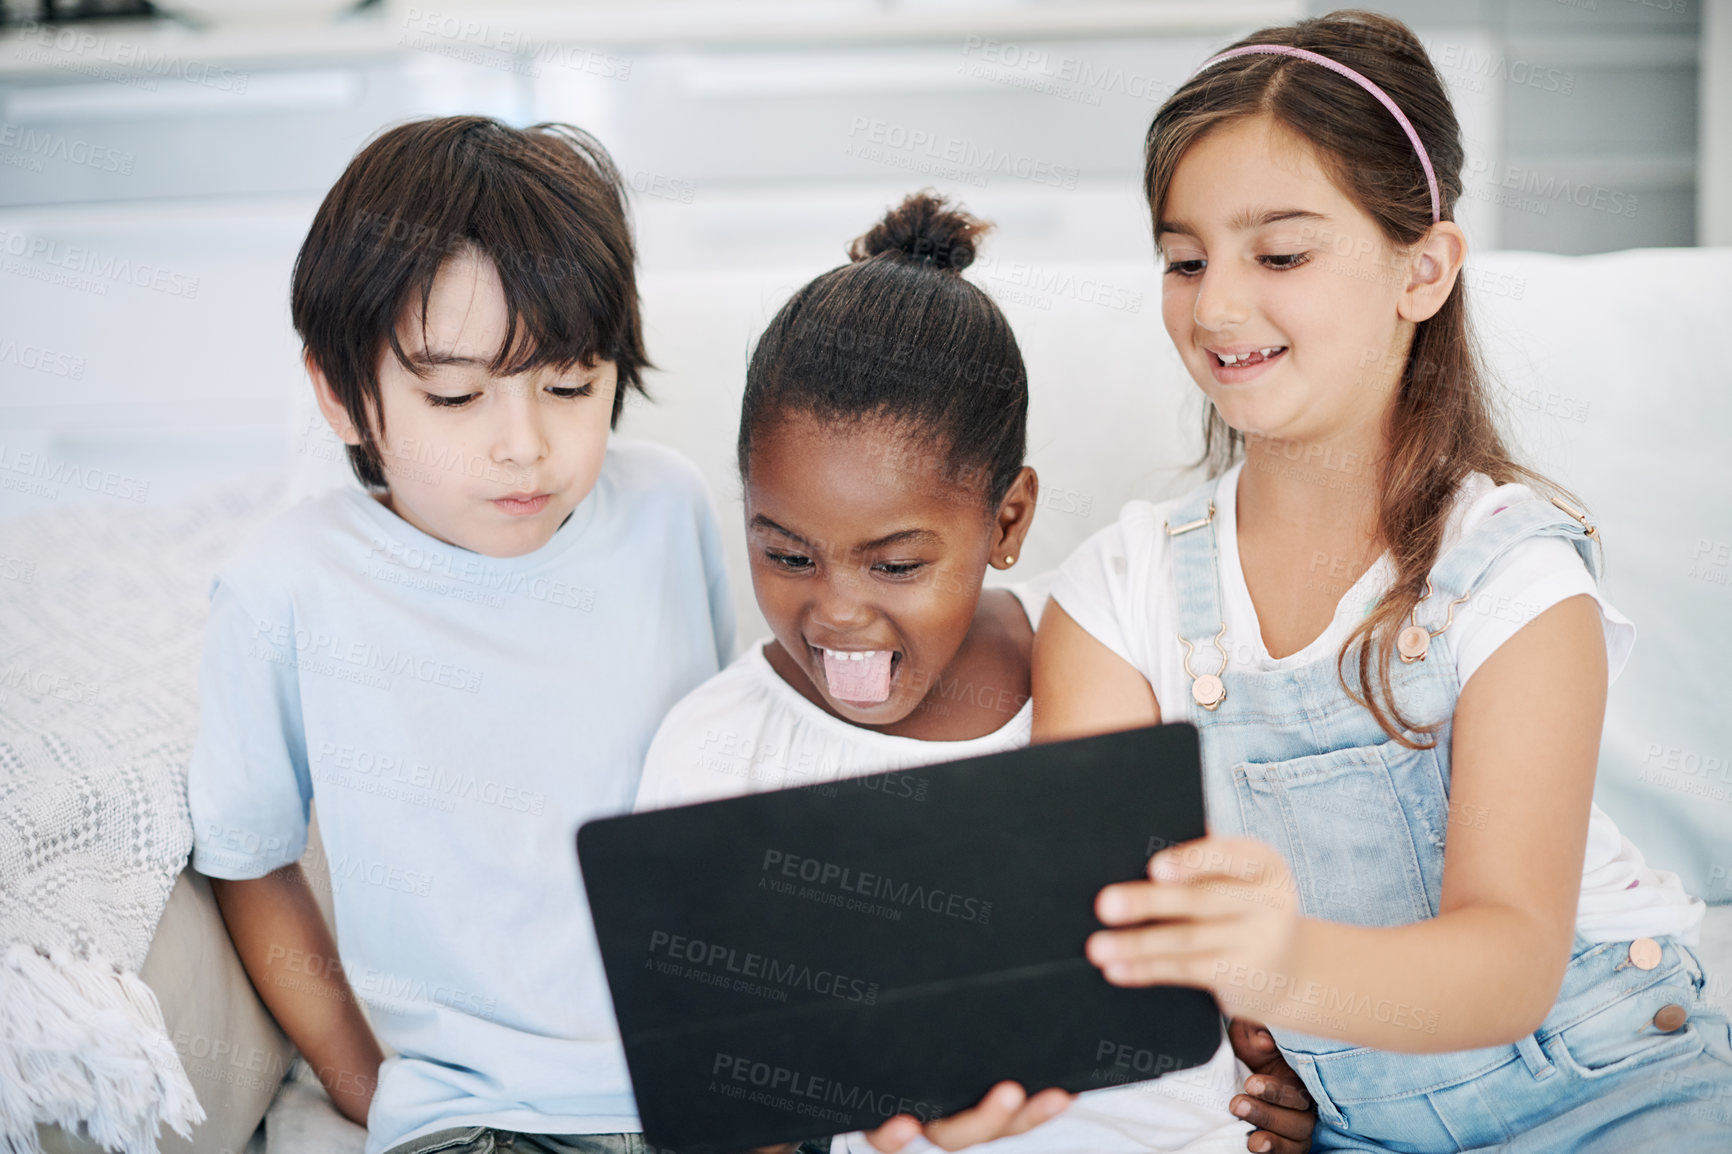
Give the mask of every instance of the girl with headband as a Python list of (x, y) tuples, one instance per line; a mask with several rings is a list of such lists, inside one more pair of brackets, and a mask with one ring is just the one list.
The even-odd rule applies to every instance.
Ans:
[(1560, 488), (1517, 463), (1496, 428), (1469, 329), (1461, 273), (1467, 245), (1452, 211), (1462, 191), (1460, 131), (1444, 88), (1418, 39), (1395, 19), (1342, 11), (1259, 33), (1208, 61), (1158, 112), (1147, 137), (1145, 184), (1163, 268), (1163, 323), (1206, 400), (1207, 483), (1165, 505), (1135, 501), (1063, 565), (1036, 637), (1034, 741), (1185, 719), (1200, 727), (1210, 836), (1156, 854), (1147, 879), (1102, 890), (1087, 954), (1113, 983), (1205, 986), (1235, 1018), (1261, 1019), (1317, 1103), (1317, 1149), (1424, 1151), (1724, 1150), (1732, 1128), (1732, 1026), (1703, 1001), (1704, 974), (1694, 952), (1704, 908), (1670, 872), (1654, 869), (1591, 801), (1605, 702), (1635, 632), (1599, 591), (1600, 541), (1592, 519)]

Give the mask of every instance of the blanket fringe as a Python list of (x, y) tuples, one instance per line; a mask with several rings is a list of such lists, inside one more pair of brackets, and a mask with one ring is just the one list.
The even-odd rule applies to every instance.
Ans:
[(84, 1132), (103, 1148), (128, 1154), (158, 1154), (157, 1135), (162, 1122), (186, 1138), (205, 1116), (168, 1036), (156, 996), (137, 975), (98, 957), (80, 958), (62, 950), (47, 951), (15, 942), (0, 957), (0, 1154), (40, 1154), (36, 1123), (57, 1123), (71, 1133)]

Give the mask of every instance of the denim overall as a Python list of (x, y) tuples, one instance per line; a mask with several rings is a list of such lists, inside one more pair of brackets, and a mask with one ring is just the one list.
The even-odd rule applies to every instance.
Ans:
[[(1640, 942), (1637, 955), (1652, 968), (1635, 965), (1629, 942), (1592, 943), (1577, 933), (1556, 1004), (1538, 1031), (1510, 1045), (1428, 1054), (1381, 1051), (1277, 1027), (1272, 1035), (1317, 1102), (1316, 1149), (1442, 1153), (1486, 1149), (1517, 1151), (1732, 1151), (1732, 1025), (1703, 1001), (1704, 974), (1694, 952), (1668, 935)], [(1391, 681), (1405, 718), (1443, 722), (1436, 749), (1411, 750), (1389, 739), (1371, 715), (1344, 692), (1333, 651), (1302, 667), (1275, 671), (1220, 670), (1226, 694), (1214, 711), (1184, 703), (1201, 732), (1206, 804), (1212, 834), (1258, 838), (1278, 849), (1291, 869), (1305, 917), (1364, 926), (1395, 926), (1438, 914), (1449, 811), (1451, 725), (1458, 690), (1450, 629), (1451, 603), (1473, 594), (1494, 562), (1517, 543), (1539, 535), (1571, 541), (1597, 581), (1598, 554), (1581, 522), (1547, 501), (1530, 498), (1496, 512), (1437, 561), (1417, 622), (1436, 632), (1423, 661), (1392, 662)], [(1224, 627), (1210, 481), (1183, 501), (1168, 523), (1183, 637), (1190, 645), (1193, 676), (1215, 672), (1215, 644)], [(1321, 1035), (1347, 1015), (1371, 1015), (1424, 1032), (1451, 1008), (1374, 1003), (1352, 991), (1311, 989), (1267, 992), (1274, 1004), (1303, 1005)], [(1456, 815), (1457, 821), (1496, 820), (1496, 815)]]

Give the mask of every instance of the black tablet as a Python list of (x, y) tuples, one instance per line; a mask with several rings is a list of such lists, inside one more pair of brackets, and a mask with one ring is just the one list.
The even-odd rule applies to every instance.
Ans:
[(1116, 988), (1083, 956), (1085, 938), (1100, 927), (1092, 906), (1103, 885), (1142, 877), (1155, 850), (1204, 835), (1204, 816), (1197, 731), (1189, 724), (1170, 724), (1044, 745), (993, 755), (589, 822), (578, 831), (577, 852), (647, 1141), (693, 1154), (708, 1154), (872, 1127), (904, 1111), (925, 1121), (973, 1105), (1000, 1079), (1081, 1092), (1206, 1063), (1222, 1040), (1219, 1010), (1208, 992), (1180, 987)]

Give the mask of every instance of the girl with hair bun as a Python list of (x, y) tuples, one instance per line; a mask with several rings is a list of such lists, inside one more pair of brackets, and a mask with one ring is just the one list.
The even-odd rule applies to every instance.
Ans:
[(1732, 1149), (1732, 1025), (1706, 1002), (1696, 946), (1704, 908), (1670, 872), (1654, 869), (1591, 800), (1608, 686), (1627, 656), (1635, 630), (1600, 591), (1600, 535), (1576, 500), (1514, 460), (1491, 417), (1460, 278), (1467, 243), (1452, 214), (1462, 190), (1460, 132), (1445, 89), (1419, 40), (1396, 19), (1349, 10), (1259, 32), (1209, 60), (1159, 110), (1147, 135), (1145, 185), (1162, 259), (1164, 326), (1208, 402), (1205, 443), (1212, 479), (1165, 505), (1134, 501), (1062, 566), (1036, 640), (1037, 741), (1183, 719), (1199, 726), (1210, 836), (1154, 856), (1149, 879), (1103, 890), (1089, 956), (1114, 983), (1200, 985), (1236, 1014), (1264, 1021), (1317, 1104), (1319, 1148), (1364, 1151), (1703, 1151)]
[[(983, 589), (986, 573), (1014, 566), (1033, 519), (1039, 487), (1034, 470), (1025, 465), (1028, 377), (1011, 327), (989, 296), (961, 276), (987, 226), (929, 193), (910, 196), (849, 249), (853, 260), (799, 289), (769, 323), (750, 359), (737, 443), (754, 594), (772, 633), (670, 710), (649, 750), (637, 805), (652, 808), (920, 766), (1023, 747), (1031, 732), (1030, 653), (1049, 578)], [(835, 1149), (895, 1151), (922, 1137), (950, 1149), (989, 1140), (1006, 1152), (1304, 1150), (1312, 1122), (1294, 1074), (1277, 1059), (1259, 1063), (1246, 1095), (1233, 1096), (1246, 1072), (1225, 1042), (1207, 1065), (1149, 1082), (1071, 1095), (1051, 1088), (1029, 1097), (1014, 1082), (999, 1083), (976, 1108), (925, 1124), (901, 1114), (870, 1134), (839, 1137)], [(1233, 1116), (1231, 1101), (1264, 1130)]]

